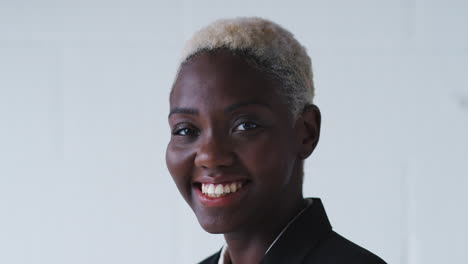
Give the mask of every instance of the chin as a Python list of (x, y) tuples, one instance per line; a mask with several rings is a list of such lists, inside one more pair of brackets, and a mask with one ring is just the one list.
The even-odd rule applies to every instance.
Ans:
[(222, 229), (218, 228), (214, 228), (211, 226), (203, 226), (202, 224), (202, 228), (207, 232), (211, 234), (224, 234), (228, 232), (226, 232), (221, 228)]
[(236, 229), (233, 225), (232, 221), (226, 221), (226, 219), (222, 219), (222, 217), (213, 217), (201, 216), (197, 216), (198, 221), (201, 227), (207, 232), (213, 234), (223, 234), (232, 232)]

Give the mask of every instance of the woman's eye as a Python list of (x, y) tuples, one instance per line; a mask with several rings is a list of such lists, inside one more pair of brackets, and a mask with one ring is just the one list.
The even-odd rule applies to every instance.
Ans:
[(253, 129), (258, 128), (258, 125), (252, 122), (243, 122), (236, 126), (235, 131), (245, 131)]
[(173, 131), (173, 135), (184, 136), (195, 136), (199, 133), (194, 129), (190, 128), (178, 128), (180, 129), (176, 129)]

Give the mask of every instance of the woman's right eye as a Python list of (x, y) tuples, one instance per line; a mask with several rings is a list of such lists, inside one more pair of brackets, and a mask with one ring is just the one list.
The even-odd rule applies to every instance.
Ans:
[(174, 129), (172, 134), (178, 136), (194, 136), (198, 135), (198, 131), (195, 129), (187, 127), (181, 127), (183, 128), (178, 128)]

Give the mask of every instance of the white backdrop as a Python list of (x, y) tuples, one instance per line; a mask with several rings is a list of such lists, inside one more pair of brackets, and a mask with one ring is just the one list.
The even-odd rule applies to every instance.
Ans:
[(317, 90), (316, 102), (323, 113), (322, 136), (318, 148), (306, 165), (305, 195), (322, 198), (335, 231), (378, 254), (389, 263), (418, 264), (465, 263), (468, 244), (468, 77), (468, 2), (463, 0), (412, 0), (218, 1), (83, 0), (78, 1), (40, 0), (0, 0), (0, 264), (195, 263), (220, 248), (223, 237), (205, 233), (179, 195), (165, 167), (164, 153), (170, 130), (167, 124), (168, 94), (183, 43), (195, 30), (217, 18), (254, 15), (271, 19), (290, 29), (307, 48), (312, 58)]

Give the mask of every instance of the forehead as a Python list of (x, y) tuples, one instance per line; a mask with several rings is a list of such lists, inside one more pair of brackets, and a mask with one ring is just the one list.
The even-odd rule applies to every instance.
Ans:
[(273, 105), (284, 104), (283, 99), (278, 93), (280, 82), (268, 76), (243, 57), (226, 52), (207, 53), (205, 52), (196, 56), (182, 66), (173, 87), (170, 100), (172, 105), (181, 106), (179, 105), (194, 107), (201, 103), (214, 100), (218, 103), (236, 103), (239, 101), (250, 101), (255, 100), (264, 103), (269, 103)]

